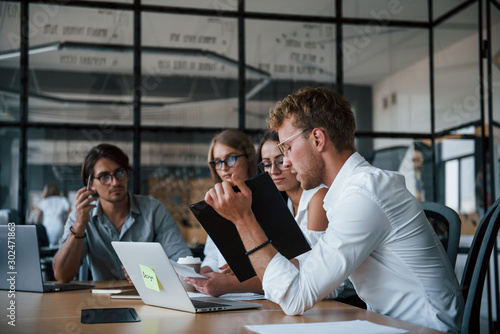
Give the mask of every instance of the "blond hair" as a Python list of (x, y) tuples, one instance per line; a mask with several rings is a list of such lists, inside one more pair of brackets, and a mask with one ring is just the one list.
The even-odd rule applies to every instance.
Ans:
[(295, 93), (289, 95), (281, 101), (277, 102), (275, 106), (271, 108), (269, 118), (267, 121), (269, 130), (277, 132), (279, 128), (286, 119), (290, 119), (292, 125), (299, 129), (310, 129), (319, 128), (325, 131), (328, 136), (339, 152), (346, 150), (356, 151), (354, 137), (355, 139), (356, 122), (349, 101), (342, 96), (329, 89), (319, 87), (315, 88), (309, 87), (304, 87)]

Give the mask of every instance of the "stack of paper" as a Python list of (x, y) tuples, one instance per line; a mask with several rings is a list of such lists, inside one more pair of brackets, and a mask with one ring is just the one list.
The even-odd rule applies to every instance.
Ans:
[(342, 334), (340, 333), (353, 334), (394, 334), (407, 333), (407, 330), (384, 326), (367, 321), (357, 320), (352, 321), (327, 322), (315, 323), (280, 324), (258, 325), (250, 325), (244, 326), (250, 330), (262, 334), (291, 334), (314, 333), (314, 334), (331, 333)]

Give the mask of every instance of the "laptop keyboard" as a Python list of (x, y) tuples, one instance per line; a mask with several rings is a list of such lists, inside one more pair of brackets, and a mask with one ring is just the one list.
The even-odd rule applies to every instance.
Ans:
[(210, 302), (198, 300), (192, 300), (192, 302), (195, 308), (208, 308), (221, 307), (230, 306), (230, 305), (219, 303)]

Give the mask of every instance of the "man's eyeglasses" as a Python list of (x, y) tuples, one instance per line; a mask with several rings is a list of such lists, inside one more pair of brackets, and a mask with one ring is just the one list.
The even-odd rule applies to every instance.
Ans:
[[(289, 168), (288, 166), (284, 166), (284, 163), (283, 156), (279, 156), (274, 162), (274, 165), (277, 169), (281, 171), (288, 170)], [(263, 161), (258, 164), (258, 166), (262, 172), (271, 172), (273, 163), (269, 160), (270, 161)]]
[(291, 149), (291, 145), (285, 146), (284, 143), (288, 141), (291, 141), (298, 136), (309, 129), (303, 129), (302, 131), (298, 132), (282, 141), (279, 143), (277, 145), (280, 151), (283, 155), (284, 156), (288, 155), (287, 154)]
[(242, 154), (240, 155), (236, 155), (230, 156), (223, 160), (218, 160), (220, 159), (210, 161), (209, 163), (214, 169), (218, 170), (222, 169), (224, 164), (225, 164), (227, 168), (231, 168), (234, 167), (239, 157), (247, 156), (246, 154)]
[(113, 177), (117, 179), (118, 181), (122, 181), (126, 179), (128, 175), (126, 169), (121, 168), (123, 169), (118, 169), (115, 173), (107, 174), (103, 174), (97, 177), (93, 177), (93, 179), (98, 179), (101, 184), (104, 185), (108, 185), (112, 183), (112, 181)]

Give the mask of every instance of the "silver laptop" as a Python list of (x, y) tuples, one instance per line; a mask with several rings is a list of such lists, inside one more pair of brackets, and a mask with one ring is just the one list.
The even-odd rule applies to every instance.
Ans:
[[(257, 308), (262, 304), (240, 301), (227, 300), (211, 297), (190, 298), (188, 294), (185, 290), (176, 272), (160, 243), (154, 242), (121, 242), (113, 241), (112, 245), (125, 268), (144, 303), (150, 305), (194, 313), (240, 309)], [(149, 275), (145, 271), (146, 267), (150, 274), (156, 276), (157, 283), (154, 290), (150, 284), (146, 285), (146, 279), (142, 275)]]
[(93, 285), (86, 284), (47, 282), (43, 281), (40, 259), (36, 226), (32, 225), (18, 225), (11, 224), (7, 225), (0, 225), (0, 290), (9, 290), (35, 292), (52, 292), (83, 289), (91, 288)]

